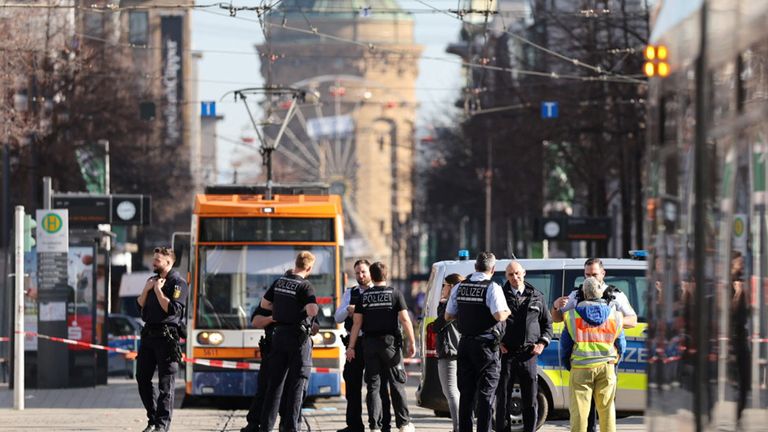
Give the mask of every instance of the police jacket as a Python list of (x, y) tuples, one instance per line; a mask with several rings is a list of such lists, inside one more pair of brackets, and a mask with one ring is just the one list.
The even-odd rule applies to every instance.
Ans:
[(278, 325), (301, 325), (308, 329), (311, 325), (311, 319), (306, 316), (305, 305), (316, 303), (316, 300), (314, 288), (309, 281), (300, 276), (288, 271), (273, 283), (264, 295), (264, 299), (273, 303), (272, 314), (274, 319)]
[[(162, 291), (169, 300), (168, 311), (164, 311), (155, 293), (154, 289), (149, 292), (145, 301), (144, 307), (139, 306), (142, 320), (149, 326), (153, 325), (162, 324), (174, 325), (178, 328), (183, 328), (188, 292), (188, 287), (186, 282), (176, 270), (171, 270), (167, 275)], [(159, 276), (154, 276), (150, 279), (157, 279)]]
[(544, 297), (543, 293), (537, 290), (530, 284), (526, 282), (522, 295), (516, 295), (517, 291), (507, 280), (502, 289), (511, 313), (506, 322), (506, 328), (502, 341), (511, 353), (522, 352), (528, 352), (532, 346), (538, 343), (543, 343), (546, 347), (550, 342), (553, 336), (552, 319)]

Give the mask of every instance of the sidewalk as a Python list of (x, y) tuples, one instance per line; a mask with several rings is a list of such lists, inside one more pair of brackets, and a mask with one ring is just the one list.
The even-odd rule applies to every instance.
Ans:
[[(25, 407), (29, 409), (41, 408), (68, 409), (107, 408), (141, 408), (142, 404), (139, 397), (135, 381), (123, 378), (109, 378), (109, 385), (104, 386), (64, 389), (25, 389)], [(4, 384), (0, 387), (0, 408), (13, 408), (13, 391)], [(183, 385), (183, 380), (177, 380), (177, 384)]]

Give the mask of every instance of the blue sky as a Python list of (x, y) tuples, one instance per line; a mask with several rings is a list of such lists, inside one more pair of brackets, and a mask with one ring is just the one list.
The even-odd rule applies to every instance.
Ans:
[[(221, 97), (229, 91), (245, 87), (262, 85), (259, 60), (254, 47), (264, 40), (254, 12), (239, 12), (236, 17), (230, 17), (226, 10), (210, 8), (194, 11), (192, 21), (192, 49), (202, 52), (203, 57), (198, 63), (198, 100), (217, 100), (217, 114), (225, 116), (218, 126), (218, 134), (223, 138), (218, 141), (219, 181), (227, 183), (232, 181), (232, 160), (257, 157), (257, 152), (227, 141), (239, 140), (242, 135), (253, 136), (246, 111), (241, 102), (235, 104), (231, 96), (220, 102)], [(463, 83), (458, 57), (445, 53), (446, 45), (459, 39), (460, 21), (442, 13), (414, 13), (416, 43), (423, 46), (423, 56), (444, 58), (449, 61), (421, 59), (416, 94), (421, 105), (418, 116), (420, 129), (425, 130), (438, 119), (443, 119), (458, 96)], [(402, 9), (426, 11), (428, 7), (417, 1), (399, 0)], [(428, 0), (429, 4), (444, 10), (457, 7), (457, 0)], [(244, 175), (255, 174), (261, 164), (252, 162), (249, 167), (245, 164), (238, 169)], [(234, 2), (235, 6), (249, 5), (253, 2)]]

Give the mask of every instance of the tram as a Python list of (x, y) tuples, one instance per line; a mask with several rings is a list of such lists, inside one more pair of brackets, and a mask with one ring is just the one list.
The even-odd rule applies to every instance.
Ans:
[(648, 336), (648, 393), (646, 423), (651, 430), (764, 430), (768, 421), (768, 220), (766, 210), (768, 198), (766, 161), (768, 150), (768, 2), (739, 0), (658, 1), (646, 58), (646, 72), (649, 76), (647, 142), (645, 180), (649, 255)]
[[(314, 286), (320, 311), (318, 317), (321, 331), (313, 337), (313, 372), (310, 376), (307, 397), (327, 397), (341, 395), (344, 350), (340, 330), (334, 319), (334, 312), (340, 302), (342, 285), (343, 215), (340, 196), (328, 194), (328, 188), (321, 186), (275, 186), (267, 196), (265, 188), (256, 186), (213, 187), (196, 197), (193, 213), (190, 264), (192, 277), (188, 324), (187, 356), (195, 359), (257, 362), (261, 359), (258, 344), (264, 331), (250, 328), (250, 317), (271, 283), (293, 266), (297, 252), (308, 249), (317, 257), (309, 280)], [(188, 362), (186, 372), (186, 393), (190, 396), (252, 396), (256, 390), (258, 371), (227, 369)]]

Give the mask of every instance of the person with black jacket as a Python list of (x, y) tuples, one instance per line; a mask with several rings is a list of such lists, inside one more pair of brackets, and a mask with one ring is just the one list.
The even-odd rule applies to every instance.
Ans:
[[(374, 286), (361, 294), (355, 307), (349, 345), (346, 354), (348, 362), (356, 357), (356, 343), (364, 343), (365, 367), (365, 378), (367, 385), (367, 405), (369, 409), (369, 424), (372, 430), (376, 430), (376, 422), (381, 416), (380, 386), (385, 382), (389, 383), (391, 400), (395, 415), (396, 425), (400, 432), (415, 432), (407, 405), (407, 398), (405, 385), (407, 377), (404, 366), (402, 349), (403, 345), (401, 326), (407, 337), (405, 355), (412, 358), (415, 354), (415, 342), (412, 324), (402, 292), (386, 285), (387, 273), (387, 266), (379, 261), (370, 266), (370, 273)], [(361, 329), (364, 334), (360, 339)]]
[(500, 286), (491, 279), (495, 270), (496, 258), (491, 252), (480, 252), (475, 262), (475, 272), (453, 288), (446, 306), (445, 319), (449, 321), (456, 319), (461, 338), (458, 351), (457, 372), (460, 395), (459, 410), (459, 432), (473, 432), (473, 410), (477, 420), (477, 432), (490, 432), (492, 423), (492, 404), (499, 381), (500, 366), (499, 345), (505, 320), (509, 317), (510, 312)]
[[(364, 432), (365, 428), (362, 418), (362, 389), (364, 378), (364, 358), (363, 343), (358, 343), (355, 347), (355, 357), (345, 362), (343, 373), (345, 384), (345, 394), (347, 401), (345, 417), (346, 421), (346, 427), (336, 432)], [(348, 289), (344, 292), (340, 305), (335, 313), (335, 319), (337, 323), (343, 323), (347, 333), (346, 338), (342, 338), (345, 347), (349, 345), (350, 335), (353, 325), (353, 318), (355, 306), (364, 292), (373, 287), (370, 274), (370, 262), (364, 258), (354, 263), (355, 275), (358, 285)], [(371, 425), (371, 429), (379, 429), (383, 432), (389, 432), (391, 428), (390, 400), (386, 382), (383, 382), (380, 388), (380, 395), (382, 403), (382, 417), (375, 420), (375, 424)]]
[(315, 262), (315, 257), (310, 251), (302, 251), (297, 255), (293, 271), (287, 272), (273, 283), (261, 299), (261, 308), (272, 311), (272, 319), (275, 324), (272, 348), (269, 357), (269, 374), (259, 422), (259, 431), (264, 432), (271, 432), (276, 420), (283, 395), (287, 398), (285, 404), (288, 419), (281, 418), (281, 432), (298, 432), (299, 424), (306, 383), (311, 369), (311, 343), (310, 336), (313, 320), (319, 311), (313, 285), (307, 280)]
[[(182, 354), (179, 341), (184, 332), (184, 321), (188, 288), (187, 284), (178, 271), (172, 269), (176, 258), (172, 248), (164, 247), (154, 248), (153, 267), (156, 275), (149, 279), (137, 301), (145, 325), (142, 330), (140, 347), (137, 358), (137, 369), (136, 378), (140, 397), (147, 413), (148, 423), (143, 432), (163, 432), (168, 430), (171, 422), (174, 400), (175, 377), (182, 359)], [(158, 392), (153, 388), (152, 379), (156, 370), (158, 374)]]
[(461, 275), (454, 273), (447, 276), (444, 280), (440, 300), (438, 304), (436, 320), (431, 324), (437, 335), (436, 352), (438, 359), (438, 372), (442, 390), (447, 400), (453, 426), (453, 432), (458, 432), (459, 428), (458, 410), (460, 395), (457, 383), (457, 370), (458, 348), (461, 335), (456, 324), (456, 320), (447, 321), (444, 315), (452, 288), (464, 280)]
[(510, 430), (509, 418), (512, 406), (512, 393), (515, 383), (519, 384), (521, 390), (523, 427), (524, 432), (532, 432), (536, 430), (538, 405), (537, 400), (538, 387), (537, 382), (537, 359), (551, 340), (553, 335), (552, 320), (543, 293), (524, 281), (526, 271), (519, 262), (511, 261), (506, 268), (507, 281), (502, 288), (511, 313), (507, 319), (505, 333), (502, 339), (501, 348), (502, 352), (500, 382), (497, 389), (496, 410), (496, 423), (498, 432), (505, 432)]

